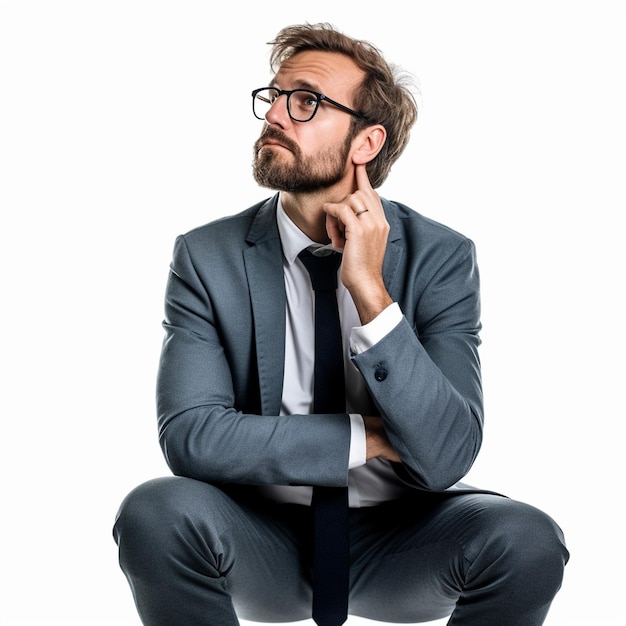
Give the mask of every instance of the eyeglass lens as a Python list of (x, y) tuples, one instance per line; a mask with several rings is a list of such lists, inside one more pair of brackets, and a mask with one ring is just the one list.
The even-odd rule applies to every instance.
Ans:
[[(293, 120), (302, 122), (310, 120), (314, 115), (318, 106), (318, 98), (315, 93), (305, 90), (296, 90), (287, 95), (287, 101), (288, 113)], [(257, 118), (264, 119), (270, 108), (275, 101), (280, 95), (278, 90), (272, 88), (269, 88), (258, 91), (253, 99), (254, 113)]]

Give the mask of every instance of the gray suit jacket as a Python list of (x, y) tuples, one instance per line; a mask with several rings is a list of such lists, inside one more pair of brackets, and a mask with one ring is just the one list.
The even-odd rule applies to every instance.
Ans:
[[(284, 368), (285, 296), (281, 246), (276, 220), (277, 195), (238, 214), (207, 224), (177, 238), (166, 293), (164, 328), (166, 332), (159, 367), (157, 401), (160, 444), (173, 473), (219, 484), (346, 485), (350, 434), (348, 415), (279, 415)], [(403, 462), (394, 466), (400, 477), (418, 489), (437, 491), (464, 488), (458, 481), (468, 472), (479, 450), (482, 437), (483, 408), (478, 350), (480, 325), (479, 278), (472, 241), (398, 203), (382, 200), (390, 228), (383, 270), (386, 287), (403, 312), (404, 319), (386, 338), (352, 360), (364, 378), (372, 400), (372, 410), (384, 418), (388, 435)]]

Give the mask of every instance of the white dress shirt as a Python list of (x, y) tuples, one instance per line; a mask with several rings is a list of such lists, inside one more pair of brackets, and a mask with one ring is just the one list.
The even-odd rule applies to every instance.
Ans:
[[(344, 347), (344, 362), (346, 389), (346, 406), (351, 422), (351, 435), (349, 465), (349, 502), (351, 507), (371, 506), (398, 497), (409, 489), (398, 478), (388, 462), (382, 459), (373, 459), (366, 463), (365, 427), (361, 416), (371, 411), (369, 398), (362, 377), (350, 359), (350, 351), (357, 354), (366, 350), (381, 339), (401, 321), (402, 314), (396, 302), (392, 304), (365, 326), (361, 326), (357, 311), (349, 292), (338, 278), (337, 296)], [(302, 250), (312, 247), (325, 247), (312, 241), (287, 216), (279, 198), (277, 216), (283, 251), (283, 262), (287, 304), (286, 313), (285, 363), (281, 415), (312, 413), (314, 358), (314, 297), (308, 273), (298, 256)], [(304, 504), (310, 504), (312, 487), (271, 485), (260, 487), (263, 494), (274, 500)]]

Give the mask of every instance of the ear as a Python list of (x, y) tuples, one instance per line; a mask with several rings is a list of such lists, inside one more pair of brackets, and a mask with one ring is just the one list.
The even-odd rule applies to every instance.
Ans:
[(352, 161), (355, 165), (366, 164), (375, 158), (382, 148), (386, 139), (386, 130), (381, 124), (369, 126), (364, 129), (353, 139), (352, 146)]

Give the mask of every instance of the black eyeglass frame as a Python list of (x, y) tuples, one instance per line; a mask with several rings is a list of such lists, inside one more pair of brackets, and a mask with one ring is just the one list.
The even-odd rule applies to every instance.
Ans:
[[(258, 93), (267, 90), (274, 90), (277, 94), (276, 99), (283, 95), (287, 95), (287, 111), (290, 118), (294, 121), (304, 123), (312, 120), (315, 116), (319, 108), (320, 102), (326, 102), (347, 113), (360, 119), (367, 120), (367, 117), (361, 113), (341, 104), (325, 95), (321, 93), (308, 89), (301, 88), (292, 90), (282, 90), (275, 87), (262, 87), (252, 91), (252, 97), (253, 113), (256, 118), (265, 121), (265, 117), (260, 117), (256, 114), (254, 104)], [(289, 101), (292, 94), (298, 92), (310, 93), (316, 97), (316, 105), (310, 117), (305, 120), (300, 120), (292, 116)], [(269, 103), (270, 107), (274, 103)]]

